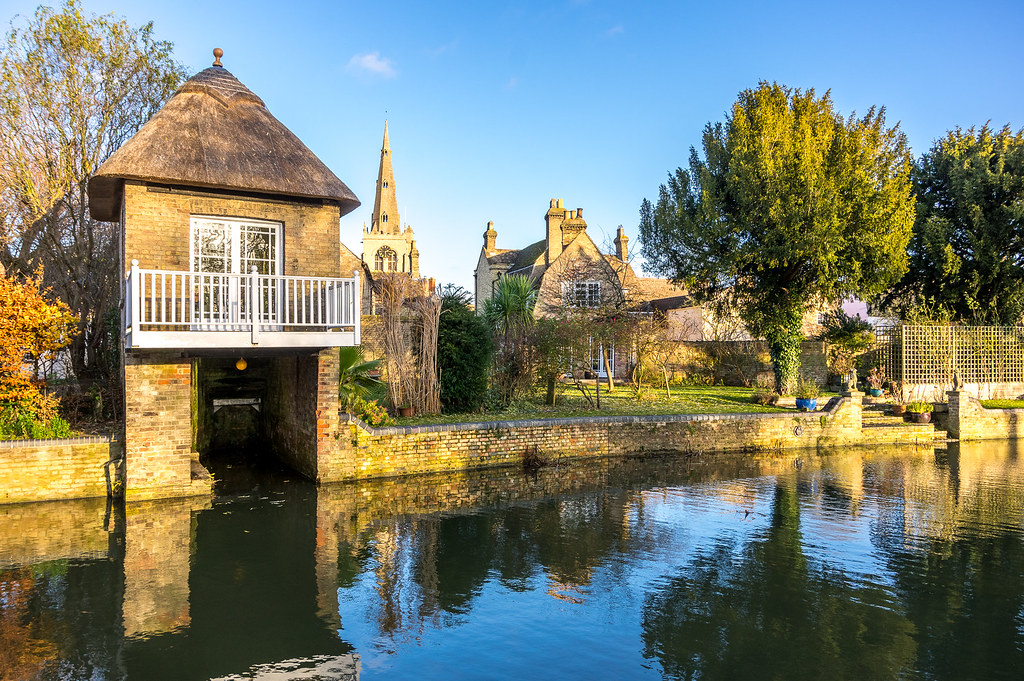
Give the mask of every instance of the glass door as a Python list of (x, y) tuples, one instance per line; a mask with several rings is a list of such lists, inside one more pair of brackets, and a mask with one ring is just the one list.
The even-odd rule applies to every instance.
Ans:
[[(193, 284), (193, 320), (197, 325), (214, 325), (220, 330), (234, 330), (249, 319), (250, 296), (248, 275), (255, 266), (257, 274), (273, 276), (280, 272), (280, 223), (221, 218), (193, 217), (191, 221), (191, 257), (192, 271), (198, 273)], [(259, 299), (260, 323), (271, 323), (276, 320), (280, 303), (277, 288), (273, 279), (262, 279), (260, 283)]]

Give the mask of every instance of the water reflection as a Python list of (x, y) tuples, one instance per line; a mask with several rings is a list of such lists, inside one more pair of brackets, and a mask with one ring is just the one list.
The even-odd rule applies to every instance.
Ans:
[(245, 486), (224, 486), (215, 500), (132, 504), (109, 517), (102, 502), (70, 502), (0, 507), (0, 679), (193, 679), (540, 678), (1011, 678), (1024, 661), (1024, 476), (1015, 442), (961, 448), (851, 451), (764, 457), (617, 459), (542, 470), (535, 476), (504, 470), (314, 488), (300, 481), (247, 479)]

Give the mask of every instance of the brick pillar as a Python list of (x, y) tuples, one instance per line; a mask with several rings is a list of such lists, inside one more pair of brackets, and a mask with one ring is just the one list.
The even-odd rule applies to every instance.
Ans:
[(125, 441), (126, 499), (133, 500), (178, 497), (209, 492), (209, 485), (191, 485), (192, 425), (191, 418), (192, 360), (168, 354), (148, 353), (133, 353), (125, 357)]
[(948, 411), (946, 428), (948, 437), (955, 439), (962, 439), (962, 435), (965, 435), (964, 421), (966, 402), (970, 399), (963, 391), (955, 390), (946, 393), (948, 401)]
[(332, 472), (335, 467), (334, 462), (340, 425), (339, 416), (340, 401), (339, 394), (339, 347), (323, 349), (317, 357), (316, 416), (316, 437), (317, 481), (326, 481), (337, 478)]
[(848, 390), (841, 393), (843, 398), (848, 402), (849, 409), (844, 416), (844, 426), (852, 432), (856, 432), (858, 437), (863, 426), (863, 418), (862, 414), (864, 393), (856, 390)]

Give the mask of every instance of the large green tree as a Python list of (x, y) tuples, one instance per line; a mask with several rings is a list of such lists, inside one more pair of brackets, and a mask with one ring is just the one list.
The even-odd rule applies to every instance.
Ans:
[(987, 124), (979, 129), (955, 129), (936, 142), (916, 165), (913, 174), (917, 200), (917, 213), (910, 250), (910, 271), (882, 301), (904, 313), (919, 305), (955, 319), (981, 323), (1016, 324), (1024, 317), (1024, 145), (1024, 131), (1012, 132), (1008, 126), (994, 132)]
[(68, 0), (58, 9), (42, 6), (28, 20), (15, 20), (0, 49), (0, 259), (8, 274), (27, 276), (43, 265), (45, 283), (79, 316), (78, 328), (70, 347), (72, 368), (79, 378), (103, 376), (111, 350), (110, 317), (116, 317), (119, 283), (116, 226), (92, 221), (87, 210), (86, 181), (96, 168), (155, 113), (184, 77), (184, 70), (171, 56), (172, 43), (155, 40), (151, 23), (136, 28), (112, 16), (85, 16), (78, 0)]
[(835, 111), (829, 93), (817, 98), (813, 90), (801, 91), (763, 82), (756, 88), (741, 92), (725, 122), (705, 126), (702, 159), (692, 147), (689, 170), (678, 168), (661, 187), (656, 205), (644, 200), (639, 231), (647, 268), (686, 284), (694, 296), (725, 311), (736, 310), (752, 334), (767, 339), (773, 361), (777, 388), (783, 391), (798, 369), (802, 316), (810, 304), (836, 302), (851, 294), (869, 298), (882, 292), (906, 272), (906, 248), (912, 229), (914, 210), (910, 179), (911, 160), (905, 137), (897, 126), (886, 128), (884, 109), (871, 108), (865, 116), (844, 118)]

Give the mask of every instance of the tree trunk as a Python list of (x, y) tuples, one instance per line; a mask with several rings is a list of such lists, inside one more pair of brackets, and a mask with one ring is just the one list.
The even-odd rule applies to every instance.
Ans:
[(614, 389), (614, 380), (609, 360), (608, 348), (605, 346), (602, 347), (602, 361), (603, 361), (607, 377), (608, 391), (610, 394)]
[(549, 377), (547, 381), (547, 386), (545, 400), (545, 404), (549, 406), (554, 406), (555, 402), (555, 381), (554, 377)]

